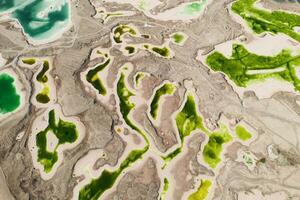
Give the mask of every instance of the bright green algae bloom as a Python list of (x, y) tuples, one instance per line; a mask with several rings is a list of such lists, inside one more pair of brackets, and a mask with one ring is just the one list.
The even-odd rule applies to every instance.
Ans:
[(209, 188), (211, 187), (212, 183), (210, 180), (203, 180), (202, 179), (201, 184), (196, 192), (192, 194), (188, 197), (188, 200), (205, 200), (209, 193)]
[(113, 38), (116, 43), (122, 43), (123, 41), (122, 39), (125, 34), (129, 34), (129, 35), (133, 36), (137, 35), (137, 33), (134, 29), (127, 25), (119, 25), (118, 28), (117, 26), (113, 32)]
[(210, 167), (215, 168), (217, 165), (221, 160), (220, 155), (222, 151), (223, 144), (230, 142), (232, 139), (232, 137), (228, 131), (227, 127), (224, 125), (222, 125), (219, 131), (211, 133), (209, 136), (209, 140), (207, 144), (205, 146), (203, 150), (203, 156), (204, 160)]
[(184, 143), (184, 138), (190, 135), (192, 131), (199, 129), (208, 134), (208, 132), (204, 126), (203, 123), (201, 116), (198, 115), (195, 101), (193, 95), (189, 94), (188, 93), (187, 98), (185, 104), (181, 111), (177, 114), (176, 119), (175, 119), (181, 142), (181, 146), (171, 153), (165, 157), (163, 157), (164, 160), (168, 162), (178, 155), (182, 150), (182, 147)]
[(42, 84), (43, 86), (43, 88), (41, 92), (37, 94), (36, 99), (39, 103), (45, 104), (49, 102), (50, 100), (49, 93), (49, 89), (50, 91), (48, 84), (47, 86), (48, 78), (46, 75), (46, 74), (49, 69), (49, 61), (45, 60), (43, 63), (43, 67), (41, 71), (38, 74), (36, 78), (36, 80)]
[(235, 131), (239, 139), (243, 140), (241, 141), (246, 141), (250, 139), (252, 136), (252, 135), (247, 129), (240, 125), (237, 125), (235, 129)]
[(99, 198), (104, 192), (112, 187), (116, 180), (125, 169), (130, 167), (133, 163), (142, 158), (143, 154), (147, 152), (149, 148), (148, 144), (144, 149), (140, 150), (135, 150), (131, 151), (127, 158), (123, 161), (118, 169), (112, 172), (107, 170), (104, 170), (98, 178), (94, 179), (88, 184), (81, 189), (79, 193), (79, 200), (98, 200)]
[[(300, 55), (293, 56), (289, 50), (283, 50), (275, 56), (263, 56), (257, 55), (248, 51), (243, 45), (238, 44), (234, 44), (233, 47), (232, 54), (230, 58), (225, 57), (221, 52), (215, 52), (209, 55), (206, 60), (207, 65), (214, 71), (219, 71), (224, 73), (237, 85), (241, 87), (247, 87), (250, 82), (257, 81), (261, 81), (270, 78), (275, 78), (281, 80), (287, 81), (294, 85), (295, 90), (300, 91), (300, 81), (296, 74), (295, 68), (300, 66)], [(269, 70), (280, 69), (283, 68), (283, 70), (274, 72), (270, 71), (269, 73), (254, 73), (249, 74), (249, 71), (253, 70), (257, 71), (262, 70)]]
[(238, 0), (233, 4), (231, 9), (245, 20), (246, 20), (248, 24), (253, 31), (258, 34), (265, 32), (270, 32), (275, 34), (279, 33), (283, 33), (300, 42), (300, 34), (295, 31), (294, 28), (300, 25), (300, 15), (290, 13), (282, 11), (266, 11), (261, 9), (255, 8), (254, 4), (258, 0)]
[[(73, 143), (77, 140), (78, 136), (78, 132), (76, 128), (76, 125), (70, 122), (59, 119), (58, 123), (56, 123), (55, 116), (55, 111), (51, 110), (48, 115), (49, 117), (48, 121), (48, 125), (44, 130), (39, 132), (36, 136), (36, 144), (38, 148), (38, 162), (39, 162), (43, 165), (45, 173), (49, 173), (52, 169), (55, 163), (57, 162), (58, 158), (57, 148), (61, 145), (68, 143)], [(53, 152), (51, 152), (47, 151), (47, 135), (50, 131), (57, 137), (58, 141), (58, 143)]]
[(169, 182), (167, 178), (164, 178), (164, 182), (163, 189), (162, 193), (160, 197), (160, 200), (164, 200), (166, 195), (169, 188)]
[(0, 115), (6, 114), (7, 113), (12, 112), (17, 109), (20, 105), (20, 96), (17, 92), (16, 88), (14, 84), (14, 78), (8, 74), (7, 73), (3, 73), (1, 74), (0, 75)]
[(100, 95), (105, 96), (107, 93), (107, 91), (104, 85), (98, 75), (98, 73), (105, 69), (110, 63), (111, 61), (111, 59), (107, 59), (104, 63), (99, 64), (94, 68), (88, 71), (87, 75), (86, 76), (86, 80), (97, 90)]
[[(39, 40), (48, 39), (55, 36), (55, 33), (67, 27), (67, 26), (70, 21), (69, 2), (66, 0), (56, 0), (52, 1), (38, 0), (0, 0), (0, 14), (6, 12), (10, 13), (10, 17), (16, 19), (21, 25), (26, 35), (35, 40)], [(45, 16), (40, 15), (40, 12), (46, 12)], [(47, 11), (48, 7), (52, 7), (52, 10)]]
[(152, 101), (151, 100), (150, 109), (150, 113), (153, 118), (153, 119), (157, 119), (157, 116), (159, 107), (160, 99), (165, 95), (169, 95), (173, 94), (174, 90), (175, 89), (173, 84), (169, 83), (166, 83), (160, 87), (156, 92)]

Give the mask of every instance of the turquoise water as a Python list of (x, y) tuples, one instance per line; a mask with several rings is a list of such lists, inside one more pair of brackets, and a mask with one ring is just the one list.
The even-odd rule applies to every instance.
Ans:
[(9, 13), (11, 18), (18, 20), (23, 29), (26, 36), (32, 41), (36, 43), (43, 43), (53, 41), (57, 35), (63, 33), (66, 29), (70, 21), (70, 15), (69, 0), (0, 0), (0, 15), (4, 13)]
[(20, 103), (20, 96), (17, 92), (16, 88), (14, 84), (14, 78), (8, 74), (7, 73), (3, 73), (1, 74), (0, 75), (0, 116), (7, 113), (11, 112), (15, 110), (19, 107)]

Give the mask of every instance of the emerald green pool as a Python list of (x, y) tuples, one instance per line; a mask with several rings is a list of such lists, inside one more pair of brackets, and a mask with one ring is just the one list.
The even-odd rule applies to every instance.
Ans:
[(14, 83), (14, 78), (10, 75), (7, 73), (1, 73), (0, 76), (0, 116), (4, 114), (9, 113), (14, 111), (19, 107), (21, 103), (21, 99), (20, 95), (19, 95)]
[[(0, 0), (0, 16), (4, 13), (9, 13), (10, 17), (18, 21), (22, 27), (25, 34), (31, 39), (35, 41), (48, 40), (54, 39), (55, 35), (60, 32), (64, 31), (67, 26), (70, 22), (69, 0), (55, 0), (51, 1), (41, 0)], [(45, 12), (45, 16), (41, 15), (41, 12)], [(48, 9), (50, 7), (53, 9)]]
[[(57, 148), (61, 145), (69, 143), (74, 143), (77, 139), (79, 135), (78, 131), (75, 124), (71, 122), (65, 121), (61, 119), (60, 118), (57, 124), (56, 121), (55, 116), (55, 112), (56, 111), (52, 110), (48, 113), (49, 118), (48, 121), (48, 126), (43, 130), (39, 132), (36, 136), (36, 144), (38, 148), (38, 161), (44, 168), (45, 173), (49, 173), (58, 159), (58, 155)], [(58, 140), (58, 144), (56, 146), (54, 151), (50, 153), (47, 149), (47, 135), (50, 131), (56, 136)]]
[(153, 118), (153, 119), (157, 119), (158, 112), (160, 100), (163, 96), (168, 95), (174, 94), (173, 93), (175, 89), (173, 84), (169, 83), (166, 83), (161, 86), (161, 87), (157, 89), (153, 98), (150, 105), (150, 113)]
[[(300, 55), (293, 56), (291, 50), (283, 50), (278, 54), (274, 56), (262, 56), (249, 52), (243, 45), (237, 44), (232, 45), (232, 55), (228, 58), (224, 56), (221, 52), (214, 52), (207, 57), (206, 63), (212, 70), (222, 72), (226, 74), (235, 84), (241, 87), (246, 87), (252, 82), (265, 80), (269, 78), (274, 78), (288, 82), (293, 84), (295, 90), (300, 91), (300, 81), (296, 74), (296, 67), (300, 67)], [(260, 70), (274, 70), (277, 69), (283, 69), (279, 71), (268, 71), (263, 73), (259, 73)], [(254, 71), (255, 69), (256, 73), (248, 73)]]
[(270, 32), (275, 34), (282, 33), (287, 35), (299, 42), (300, 42), (300, 34), (295, 31), (294, 28), (300, 25), (300, 15), (295, 14), (282, 11), (268, 11), (257, 8), (253, 5), (259, 0), (239, 0), (232, 4), (232, 11), (239, 15), (246, 21), (249, 26), (254, 32), (259, 34), (265, 32)]

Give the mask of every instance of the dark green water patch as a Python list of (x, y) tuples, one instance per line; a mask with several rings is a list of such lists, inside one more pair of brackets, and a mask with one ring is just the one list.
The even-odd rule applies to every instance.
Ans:
[(155, 52), (155, 53), (160, 55), (161, 56), (166, 58), (170, 56), (170, 52), (169, 48), (165, 47), (152, 47), (152, 51)]
[[(61, 145), (69, 143), (74, 143), (77, 139), (79, 134), (75, 124), (71, 122), (65, 121), (61, 119), (60, 118), (57, 124), (56, 121), (55, 116), (55, 112), (56, 111), (52, 110), (48, 113), (49, 118), (48, 121), (48, 125), (44, 130), (39, 132), (36, 136), (36, 144), (38, 148), (38, 161), (44, 168), (45, 173), (49, 173), (52, 169), (55, 163), (57, 162), (58, 158), (57, 148)], [(50, 131), (57, 137), (58, 141), (58, 143), (55, 148), (53, 152), (49, 152), (47, 149), (47, 135)]]

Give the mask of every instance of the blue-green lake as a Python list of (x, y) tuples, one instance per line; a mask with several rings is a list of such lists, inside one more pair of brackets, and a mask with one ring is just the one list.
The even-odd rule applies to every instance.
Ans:
[(18, 21), (22, 27), (24, 33), (30, 42), (39, 44), (49, 42), (55, 40), (59, 36), (67, 29), (70, 24), (70, 5), (69, 0), (0, 0), (0, 16), (4, 14), (8, 14), (13, 19)]

